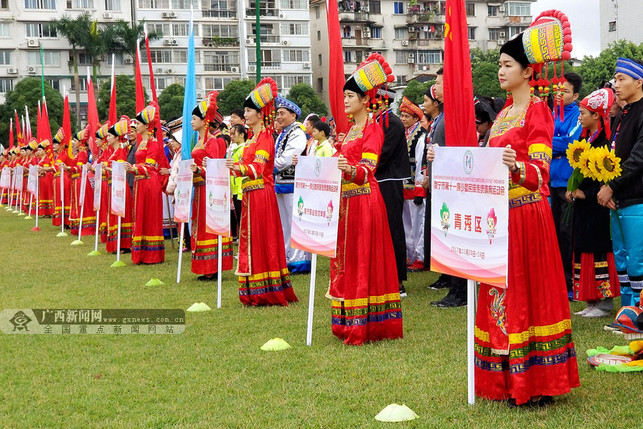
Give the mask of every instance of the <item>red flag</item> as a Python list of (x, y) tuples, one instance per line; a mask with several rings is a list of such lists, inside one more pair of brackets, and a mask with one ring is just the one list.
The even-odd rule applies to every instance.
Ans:
[(153, 66), (150, 49), (149, 43), (149, 39), (146, 31), (145, 36), (145, 41), (149, 68), (150, 80), (151, 90), (152, 94), (152, 98), (154, 102), (158, 103), (157, 95), (155, 85), (153, 70)]
[(88, 142), (88, 146), (95, 157), (99, 155), (99, 149), (96, 144), (96, 132), (100, 126), (94, 91), (93, 83), (89, 74), (87, 78), (88, 84), (87, 90), (88, 92), (88, 101), (87, 106), (88, 110), (87, 117), (89, 129), (88, 130), (89, 135)]
[(145, 108), (146, 104), (140, 66), (140, 62), (139, 51), (137, 47), (136, 54), (136, 72), (135, 76), (136, 92), (136, 113), (141, 112)]
[(13, 121), (14, 120), (10, 119), (9, 142), (9, 149), (12, 149), (14, 146), (14, 140), (13, 125)]
[(117, 120), (118, 122), (116, 103), (116, 88), (114, 66), (114, 55), (112, 58), (112, 68), (110, 96), (109, 116), (108, 119), (110, 126), (116, 124)]
[(446, 0), (445, 47), (444, 70), (443, 76), (444, 80), (445, 132), (445, 141), (447, 146), (477, 146), (477, 134), (475, 126), (475, 114), (473, 100), (473, 88), (465, 4), (465, 0)]
[(337, 134), (348, 132), (350, 125), (344, 109), (344, 103), (343, 86), (345, 82), (343, 53), (339, 20), (337, 0), (326, 0), (326, 4), (329, 52), (329, 64), (334, 65), (329, 68), (329, 83), (328, 83), (331, 112), (336, 125), (336, 130)]
[(14, 108), (15, 119), (15, 123), (17, 140), (18, 147), (22, 146), (23, 144), (22, 139), (22, 135), (20, 127), (21, 127), (21, 123), (18, 117), (17, 112)]
[(66, 94), (64, 99), (63, 122), (62, 126), (64, 134), (61, 144), (63, 148), (67, 145), (67, 154), (70, 161), (74, 159), (73, 151), (71, 143), (71, 127), (70, 112), (68, 94)]
[(39, 144), (41, 141), (42, 130), (41, 127), (41, 106), (40, 101), (38, 101), (37, 108), (37, 125), (36, 123), (37, 129), (36, 138)]
[[(53, 157), (52, 137), (47, 107), (46, 103), (46, 99), (43, 97), (41, 120), (43, 130), (42, 133), (42, 139), (49, 141), (49, 145), (46, 149), (47, 154)], [(40, 123), (39, 126), (40, 129)]]

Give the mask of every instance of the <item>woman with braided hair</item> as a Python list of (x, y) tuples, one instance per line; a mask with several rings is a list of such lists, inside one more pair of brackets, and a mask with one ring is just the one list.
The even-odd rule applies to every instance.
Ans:
[[(192, 112), (191, 128), (199, 133), (198, 141), (192, 150), (192, 157), (194, 162), (191, 167), (194, 174), (193, 178), (194, 194), (192, 209), (192, 235), (191, 242), (192, 264), (192, 272), (199, 275), (197, 279), (203, 281), (217, 280), (218, 271), (218, 235), (207, 232), (205, 220), (206, 214), (205, 169), (207, 165), (203, 162), (207, 158), (225, 158), (226, 150), (225, 142), (221, 137), (210, 134), (208, 129), (211, 124), (220, 124), (224, 121), (218, 110), (216, 98), (218, 93), (214, 91), (209, 93), (207, 97), (196, 105)], [(223, 253), (222, 270), (231, 270), (233, 265), (232, 258), (232, 239), (225, 236), (222, 240)]]
[(239, 259), (236, 273), (239, 277), (239, 296), (242, 303), (249, 306), (285, 305), (298, 300), (292, 287), (286, 261), (285, 249), (273, 179), (275, 148), (273, 137), (275, 109), (274, 102), (277, 95), (277, 84), (270, 78), (264, 78), (244, 101), (246, 123), (253, 129), (253, 135), (247, 143), (238, 163), (228, 157), (226, 164), (233, 176), (242, 178), (242, 202), (241, 223), (239, 233)]
[(163, 209), (162, 189), (159, 169), (164, 157), (163, 147), (155, 135), (156, 129), (160, 129), (159, 108), (157, 104), (153, 102), (136, 115), (136, 132), (142, 138), (137, 146), (135, 154), (136, 164), (132, 165), (126, 162), (124, 167), (129, 174), (135, 174), (132, 219), (133, 227), (131, 252), (133, 264), (154, 264), (164, 262)]

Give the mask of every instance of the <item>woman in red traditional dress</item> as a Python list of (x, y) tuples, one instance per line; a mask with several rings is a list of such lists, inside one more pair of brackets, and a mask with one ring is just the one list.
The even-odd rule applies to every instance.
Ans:
[(24, 148), (25, 150), (25, 156), (22, 163), (23, 169), (23, 186), (22, 191), (23, 203), (22, 201), (23, 208), (23, 212), (28, 215), (31, 214), (35, 214), (35, 203), (36, 199), (32, 195), (27, 189), (29, 174), (29, 167), (32, 165), (37, 165), (37, 157), (34, 155), (38, 145), (36, 138), (31, 138), (31, 139)]
[(114, 148), (107, 143), (108, 124), (105, 124), (96, 131), (96, 144), (101, 149), (101, 153), (94, 164), (102, 163), (102, 170), (101, 177), (95, 177), (95, 186), (101, 186), (101, 201), (99, 215), (99, 233), (101, 242), (106, 244), (107, 238), (107, 227), (109, 211), (109, 201), (108, 172), (106, 168), (110, 167), (108, 162), (114, 152)]
[(93, 209), (93, 196), (88, 174), (85, 180), (85, 193), (81, 196), (81, 191), (83, 186), (82, 179), (82, 174), (83, 166), (89, 162), (89, 153), (87, 149), (87, 142), (89, 137), (89, 133), (88, 129), (84, 129), (76, 133), (72, 141), (72, 151), (69, 152), (69, 157), (72, 161), (72, 165), (69, 169), (72, 181), (71, 227), (71, 235), (78, 235), (78, 230), (82, 223), (81, 237), (95, 234), (96, 220), (96, 213)]
[[(107, 169), (110, 174), (108, 194), (110, 197), (108, 213), (108, 222), (107, 227), (108, 233), (106, 247), (106, 252), (115, 253), (118, 249), (118, 216), (111, 213), (111, 170), (112, 162), (127, 162), (128, 148), (124, 138), (130, 132), (130, 120), (127, 116), (123, 116), (118, 122), (109, 128), (106, 139), (113, 151), (112, 155), (107, 162), (108, 166)], [(125, 253), (129, 252), (132, 246), (132, 201), (131, 192), (127, 184), (125, 187), (126, 194), (125, 199), (125, 215), (121, 220), (121, 233), (120, 252)]]
[[(191, 167), (194, 174), (193, 180), (194, 194), (192, 205), (192, 236), (191, 240), (192, 272), (200, 275), (197, 279), (203, 281), (216, 280), (218, 271), (218, 236), (206, 231), (206, 204), (204, 158), (210, 158), (217, 159), (225, 157), (226, 151), (225, 141), (221, 137), (216, 137), (208, 132), (209, 124), (219, 125), (223, 120), (219, 113), (216, 102), (217, 92), (213, 91), (193, 109), (191, 125), (193, 130), (198, 132), (199, 136), (198, 141), (192, 150), (192, 157), (194, 162)], [(232, 238), (224, 237), (222, 241), (223, 250), (222, 270), (232, 270), (233, 260)]]
[(274, 100), (277, 95), (277, 84), (270, 78), (264, 78), (246, 99), (244, 104), (246, 124), (252, 128), (253, 135), (246, 145), (241, 159), (236, 163), (228, 157), (226, 165), (235, 177), (242, 177), (242, 214), (239, 236), (239, 259), (236, 273), (239, 277), (239, 300), (245, 305), (287, 305), (298, 300), (292, 287), (286, 261), (285, 250), (275, 191), (273, 174), (275, 149), (273, 137), (274, 111)]
[[(501, 87), (511, 94), (506, 106), (499, 114), (490, 132), (489, 147), (504, 147), (502, 161), (510, 170), (509, 201), (509, 235), (507, 288), (500, 288), (481, 283), (476, 318), (475, 386), (477, 395), (489, 399), (509, 401), (510, 406), (526, 404), (545, 405), (553, 401), (552, 396), (565, 394), (580, 384), (575, 349), (573, 342), (566, 285), (550, 207), (545, 197), (548, 183), (554, 125), (552, 114), (546, 103), (533, 95), (530, 85), (547, 86), (546, 75), (538, 78), (537, 74), (546, 70), (537, 58), (549, 58), (553, 61), (569, 59), (571, 36), (565, 15), (557, 11), (549, 11), (544, 13), (524, 32), (501, 47), (498, 75)], [(541, 52), (552, 47), (559, 47), (558, 52)]]
[(135, 174), (132, 219), (133, 223), (132, 246), (132, 263), (137, 264), (144, 263), (149, 264), (162, 263), (164, 259), (163, 212), (161, 179), (159, 175), (159, 166), (164, 156), (163, 148), (154, 135), (158, 126), (160, 130), (159, 109), (157, 103), (152, 103), (136, 115), (136, 133), (142, 137), (135, 152), (136, 165), (131, 165), (126, 162), (125, 167), (129, 174)]
[(36, 153), (38, 160), (39, 180), (38, 191), (39, 216), (51, 216), (54, 212), (53, 189), (52, 159), (51, 155), (46, 152), (50, 143), (48, 139), (41, 142), (38, 146)]
[(374, 174), (381, 153), (384, 137), (382, 127), (369, 116), (369, 107), (377, 106), (376, 94), (378, 87), (394, 79), (389, 66), (380, 54), (372, 54), (357, 69), (344, 86), (344, 98), (345, 112), (353, 117), (355, 122), (340, 144), (338, 167), (343, 172), (336, 257), (331, 260), (330, 275), (330, 287), (326, 296), (332, 300), (332, 332), (346, 344), (355, 345), (386, 339), (403, 338), (403, 325), (396, 262), (384, 203)]
[[(65, 226), (69, 226), (70, 197), (71, 187), (69, 176), (66, 172), (64, 167), (68, 159), (66, 147), (61, 143), (65, 136), (62, 126), (53, 138), (52, 145), (54, 157), (53, 170), (53, 183), (54, 205), (54, 211), (52, 219), (52, 226), (61, 226), (61, 215), (64, 215)], [(63, 181), (64, 205), (61, 201), (61, 176)]]

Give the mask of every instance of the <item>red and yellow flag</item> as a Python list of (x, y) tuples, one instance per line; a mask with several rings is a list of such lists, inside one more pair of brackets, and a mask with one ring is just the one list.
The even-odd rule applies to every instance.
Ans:
[(336, 130), (337, 134), (348, 132), (350, 125), (344, 109), (344, 100), (343, 87), (345, 82), (344, 67), (344, 61), (339, 19), (337, 0), (326, 0), (327, 23), (329, 50), (329, 77), (328, 86), (331, 112), (336, 126)]

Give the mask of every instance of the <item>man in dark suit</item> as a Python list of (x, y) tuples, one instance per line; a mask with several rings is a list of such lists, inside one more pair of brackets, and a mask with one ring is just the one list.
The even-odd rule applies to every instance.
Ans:
[[(406, 242), (402, 215), (404, 203), (403, 188), (404, 181), (411, 177), (410, 165), (406, 143), (405, 129), (400, 119), (386, 106), (387, 110), (376, 116), (384, 132), (384, 141), (375, 176), (378, 182), (387, 211), (387, 216), (395, 254), (401, 297), (407, 296), (403, 283), (407, 279), (406, 256)], [(395, 94), (389, 91), (379, 90), (378, 95), (388, 96), (389, 103), (393, 102)]]

